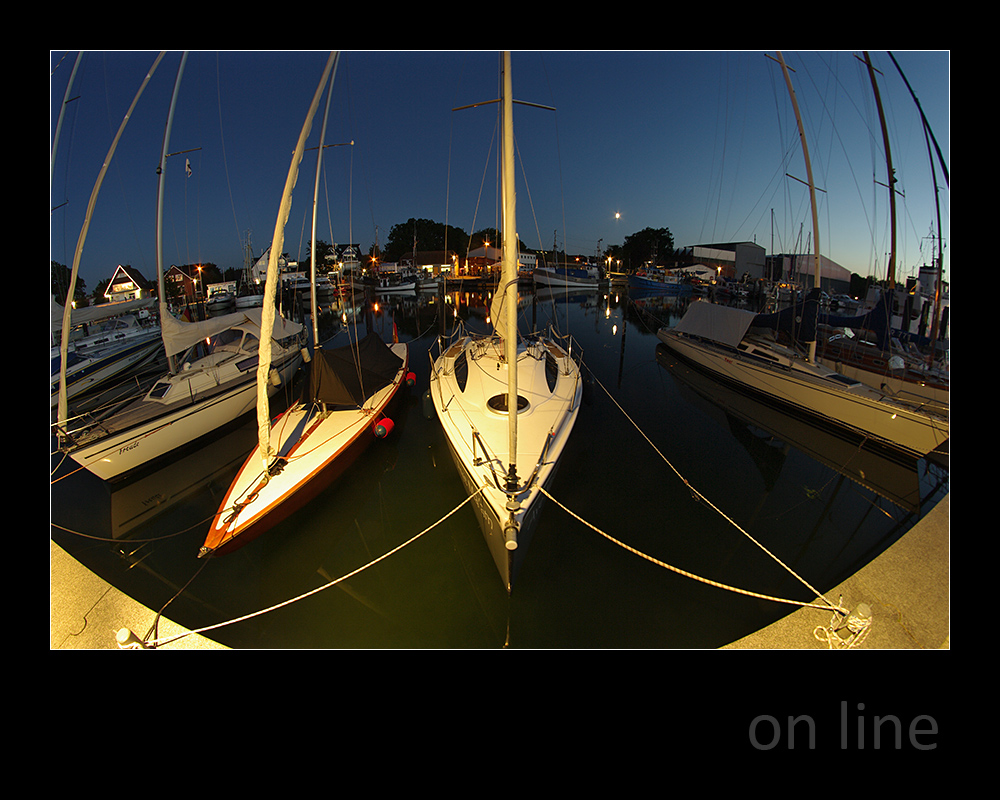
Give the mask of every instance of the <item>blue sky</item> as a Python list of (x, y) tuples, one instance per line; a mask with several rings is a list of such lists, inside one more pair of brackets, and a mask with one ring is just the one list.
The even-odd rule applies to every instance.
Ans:
[[(515, 99), (554, 106), (555, 112), (522, 106), (514, 108), (518, 158), (518, 233), (528, 246), (550, 248), (554, 239), (571, 252), (590, 254), (646, 227), (669, 227), (676, 245), (754, 240), (769, 252), (806, 251), (812, 230), (807, 187), (785, 175), (805, 180), (806, 174), (792, 109), (779, 65), (763, 51), (514, 51), (512, 66)], [(496, 105), (453, 112), (454, 107), (497, 98), (499, 55), (494, 51), (345, 51), (340, 59), (329, 117), (327, 143), (355, 143), (325, 150), (317, 238), (368, 245), (411, 217), (433, 219), (471, 231), (497, 225), (495, 143)], [(168, 158), (164, 224), (165, 264), (211, 261), (224, 268), (243, 266), (242, 244), (249, 232), (256, 255), (270, 243), (292, 151), (328, 54), (320, 51), (193, 51), (185, 68), (169, 150), (191, 152)], [(783, 52), (802, 111), (820, 204), (820, 242), (822, 253), (854, 273), (884, 275), (889, 249), (888, 200), (881, 132), (866, 72), (853, 51)], [(163, 58), (129, 121), (104, 180), (83, 250), (81, 272), (89, 291), (125, 262), (155, 279), (156, 168), (180, 53), (172, 50)], [(73, 86), (51, 176), (51, 258), (70, 267), (92, 189), (112, 139), (156, 55), (154, 51), (86, 52)], [(900, 196), (897, 201), (897, 277), (929, 261), (935, 214), (930, 164), (917, 108), (886, 51), (871, 51), (886, 112)], [(921, 105), (949, 167), (950, 52), (893, 50)], [(315, 167), (314, 150), (303, 161), (283, 250), (306, 258)], [(50, 146), (76, 51), (50, 51)], [(937, 166), (948, 278), (950, 193)], [(322, 106), (309, 141), (318, 143)]]

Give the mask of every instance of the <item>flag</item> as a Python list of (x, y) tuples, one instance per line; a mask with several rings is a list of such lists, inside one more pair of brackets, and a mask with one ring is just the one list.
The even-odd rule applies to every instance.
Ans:
[(186, 159), (185, 169), (187, 177), (191, 177), (192, 173), (192, 171), (189, 159)]

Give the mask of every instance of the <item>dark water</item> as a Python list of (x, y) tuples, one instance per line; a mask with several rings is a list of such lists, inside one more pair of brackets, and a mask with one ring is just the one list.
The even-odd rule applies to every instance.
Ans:
[[(255, 440), (253, 420), (177, 464), (113, 494), (82, 474), (52, 485), (52, 514), (54, 539), (83, 564), (146, 606), (193, 630), (228, 622), (204, 635), (235, 648), (716, 648), (796, 611), (796, 606), (747, 596), (699, 582), (631, 553), (549, 502), (511, 596), (507, 596), (468, 504), (387, 559), (315, 594), (237, 623), (230, 621), (293, 600), (373, 561), (438, 522), (466, 498), (436, 418), (421, 403), (431, 369), (427, 352), (439, 328), (438, 297), (382, 299), (373, 323), (389, 339), (394, 320), (417, 377), (389, 439), (376, 441), (348, 475), (300, 513), (234, 554), (205, 561), (195, 557), (227, 485)], [(592, 379), (551, 495), (597, 529), (648, 556), (704, 578), (770, 596), (808, 602), (815, 597), (788, 569), (825, 593), (896, 541), (948, 492), (948, 470), (927, 461), (892, 460), (750, 400), (679, 364), (655, 338), (657, 326), (674, 323), (684, 308), (669, 298), (636, 298), (614, 290), (554, 300), (523, 291), (522, 329), (554, 322), (575, 337)], [(457, 315), (474, 331), (487, 330), (482, 297), (462, 294), (445, 306), (449, 328)], [(719, 509), (696, 500), (677, 472)], [(108, 542), (114, 533), (147, 516), (124, 537)], [(787, 564), (781, 567), (739, 528)]]

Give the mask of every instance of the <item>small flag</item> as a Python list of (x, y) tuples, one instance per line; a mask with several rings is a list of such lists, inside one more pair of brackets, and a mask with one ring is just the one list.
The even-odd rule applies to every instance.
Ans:
[(185, 169), (187, 177), (191, 177), (192, 173), (192, 171), (189, 159), (186, 159)]

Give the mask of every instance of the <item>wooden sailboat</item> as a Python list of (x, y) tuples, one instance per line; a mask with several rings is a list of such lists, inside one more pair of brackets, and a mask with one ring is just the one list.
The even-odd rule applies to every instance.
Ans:
[(582, 395), (581, 372), (567, 345), (551, 334), (519, 338), (517, 324), (518, 263), (514, 182), (514, 162), (510, 54), (503, 53), (503, 232), (502, 277), (491, 311), (495, 333), (483, 336), (459, 335), (451, 343), (438, 339), (439, 356), (433, 360), (429, 391), (463, 484), (470, 495), (476, 495), (472, 505), (505, 587), (509, 593), (537, 523), (544, 498), (539, 489), (551, 482), (577, 417)]
[[(794, 108), (807, 169), (814, 228), (814, 289), (801, 305), (779, 315), (762, 315), (701, 301), (693, 303), (675, 328), (658, 330), (658, 338), (682, 358), (709, 371), (724, 380), (869, 439), (920, 457), (945, 446), (949, 436), (947, 418), (919, 404), (892, 397), (816, 363), (816, 335), (819, 301), (819, 262), (818, 215), (808, 150), (797, 102), (781, 52), (777, 53)], [(806, 358), (759, 331), (764, 326), (781, 323), (783, 316), (801, 321), (809, 351)]]
[[(239, 471), (225, 495), (198, 556), (222, 555), (240, 548), (298, 510), (338, 478), (375, 439), (386, 436), (394, 426), (387, 414), (405, 382), (412, 383), (412, 375), (408, 371), (408, 346), (401, 342), (387, 346), (376, 333), (370, 333), (365, 339), (335, 350), (315, 349), (310, 364), (310, 379), (306, 394), (271, 425), (265, 390), (266, 372), (258, 372), (258, 444)], [(294, 153), (276, 225), (265, 289), (265, 308), (272, 308), (277, 281), (276, 259), (281, 247), (293, 188), (311, 124), (325, 83), (331, 76), (338, 55), (332, 53), (314, 97)], [(261, 350), (261, 371), (269, 356)]]
[(157, 267), (161, 334), (170, 369), (147, 392), (101, 419), (87, 417), (66, 421), (64, 399), (59, 408), (60, 447), (75, 462), (103, 480), (118, 481), (233, 423), (255, 407), (257, 390), (253, 377), (259, 366), (258, 351), (269, 350), (265, 381), (270, 396), (287, 383), (302, 363), (302, 326), (280, 318), (275, 326), (273, 301), (270, 308), (271, 319), (265, 336), (262, 319), (267, 309), (251, 309), (192, 323), (176, 320), (167, 309), (162, 254), (162, 210), (167, 151), (177, 95), (186, 60), (186, 52), (179, 66), (161, 148), (156, 226)]

